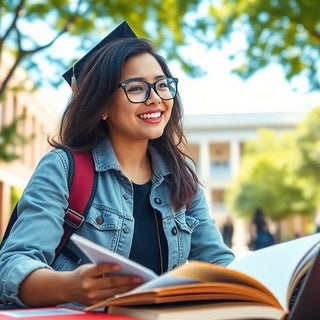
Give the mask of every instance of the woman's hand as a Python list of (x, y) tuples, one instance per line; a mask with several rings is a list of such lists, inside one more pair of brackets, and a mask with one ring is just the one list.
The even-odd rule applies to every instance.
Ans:
[(20, 284), (19, 297), (24, 304), (31, 307), (52, 306), (65, 303), (76, 302), (88, 306), (100, 301), (111, 297), (116, 294), (122, 293), (130, 290), (136, 287), (142, 283), (140, 278), (133, 276), (127, 276), (113, 275), (112, 273), (121, 269), (117, 264), (85, 264), (72, 271), (57, 271), (44, 268), (38, 269), (33, 272)]
[(117, 294), (128, 291), (136, 287), (142, 283), (141, 277), (113, 275), (112, 273), (121, 269), (117, 264), (89, 264), (83, 265), (71, 272), (68, 281), (70, 284), (68, 287), (69, 296), (71, 301), (75, 301), (84, 305), (91, 305), (104, 299), (109, 298)]

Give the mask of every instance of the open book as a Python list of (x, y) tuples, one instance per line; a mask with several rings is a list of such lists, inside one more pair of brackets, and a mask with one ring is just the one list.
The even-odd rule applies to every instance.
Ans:
[[(166, 318), (173, 319), (188, 318), (192, 319), (192, 311), (201, 316), (210, 313), (210, 319), (281, 319), (290, 313), (289, 303), (297, 285), (303, 277), (307, 278), (307, 282), (314, 282), (314, 278), (310, 280), (310, 270), (314, 269), (313, 263), (316, 258), (320, 261), (319, 247), (320, 243), (320, 234), (312, 235), (289, 241), (256, 251), (247, 256), (235, 260), (227, 267), (220, 266), (198, 261), (192, 261), (155, 278), (128, 292), (100, 302), (87, 309), (106, 307), (109, 313), (125, 313), (135, 316), (151, 319), (161, 319), (166, 313)], [(298, 295), (298, 299), (308, 290), (308, 286), (304, 283)], [(320, 277), (318, 269), (315, 279), (319, 282)], [(132, 270), (132, 274), (138, 274), (139, 269)], [(109, 253), (106, 251), (105, 262)], [(319, 302), (315, 307), (320, 309)], [(90, 249), (95, 250), (96, 244)], [(81, 243), (75, 243), (81, 248)], [(319, 314), (320, 310), (313, 310)], [(320, 288), (320, 282), (316, 286)], [(106, 249), (101, 248), (100, 252)], [(117, 262), (122, 264), (122, 260)]]

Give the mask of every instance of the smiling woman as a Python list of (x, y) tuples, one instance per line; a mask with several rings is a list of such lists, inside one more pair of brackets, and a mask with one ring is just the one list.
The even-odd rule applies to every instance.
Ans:
[[(166, 77), (162, 69), (155, 56), (149, 53), (142, 53), (129, 58), (126, 62), (121, 77), (120, 87), (124, 90), (117, 90), (114, 97), (112, 104), (104, 113), (111, 140), (117, 141), (116, 153), (121, 142), (127, 141), (131, 143), (133, 139), (136, 139), (147, 149), (148, 140), (160, 138), (170, 119), (174, 102), (177, 93), (176, 81), (171, 77)], [(123, 169), (129, 174), (130, 167), (125, 168), (125, 159), (118, 159), (122, 165)], [(136, 172), (136, 168), (131, 168), (133, 172)], [(136, 154), (142, 154), (139, 150)]]
[(123, 23), (65, 73), (64, 77), (73, 88), (73, 94), (62, 117), (58, 136), (50, 140), (53, 150), (42, 158), (21, 198), (17, 211), (19, 217), (0, 251), (0, 299), (7, 304), (16, 304), (22, 306), (46, 306), (68, 303), (89, 305), (119, 293), (127, 291), (140, 284), (142, 280), (134, 275), (118, 276), (119, 266), (111, 263), (92, 264), (68, 242), (59, 255), (54, 254), (63, 233), (65, 211), (68, 206), (68, 174), (69, 162), (65, 148), (75, 152), (91, 152), (96, 176), (96, 188), (85, 219), (77, 233), (107, 248), (144, 265), (159, 274), (183, 264), (188, 260), (197, 260), (226, 265), (233, 261), (234, 255), (224, 243), (217, 227), (209, 212), (206, 198), (194, 169), (192, 161), (183, 151), (185, 139), (182, 123), (182, 108), (177, 86), (177, 79), (173, 77), (164, 58), (156, 53), (150, 40), (137, 38), (127, 24)]

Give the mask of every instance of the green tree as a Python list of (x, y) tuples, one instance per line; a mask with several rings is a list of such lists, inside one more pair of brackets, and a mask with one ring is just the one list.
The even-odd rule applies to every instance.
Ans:
[[(78, 58), (123, 20), (127, 20), (139, 36), (152, 38), (158, 48), (164, 49), (168, 59), (175, 59), (181, 63), (182, 68), (191, 74), (196, 74), (198, 69), (183, 58), (179, 53), (178, 46), (186, 43), (186, 32), (185, 27), (187, 23), (185, 17), (187, 13), (196, 9), (202, 0), (174, 1), (170, 0), (156, 1), (139, 0), (135, 1), (119, 0), (115, 1), (97, 0), (93, 1), (83, 0), (70, 1), (66, 0), (0, 0), (0, 62), (1, 68), (0, 91), (0, 103), (4, 101), (7, 90), (33, 90), (44, 83), (57, 87), (62, 80), (61, 74)], [(17, 124), (16, 120), (8, 126), (0, 128), (0, 148), (0, 160), (9, 161), (16, 159), (15, 146), (10, 143), (26, 143), (18, 133), (14, 133)], [(74, 42), (74, 47), (80, 56), (65, 58), (68, 53), (60, 45), (59, 50), (53, 51), (53, 47), (64, 36)], [(27, 70), (34, 86), (30, 89), (30, 82), (22, 78), (19, 83), (16, 76), (14, 82), (10, 82), (20, 66)], [(44, 61), (50, 67), (55, 70), (50, 77), (44, 71)]]
[(245, 150), (239, 176), (235, 180), (227, 191), (227, 202), (233, 212), (245, 217), (251, 217), (255, 208), (260, 207), (265, 211), (266, 215), (275, 221), (279, 221), (291, 215), (297, 214), (314, 216), (317, 200), (314, 185), (304, 178), (295, 175), (294, 168), (292, 164), (292, 160), (295, 156), (294, 139), (294, 135), (289, 133), (280, 136), (269, 130), (265, 129), (260, 131), (257, 139), (247, 143), (245, 146)]
[(230, 41), (235, 34), (239, 37), (240, 32), (245, 37), (246, 43), (242, 49), (234, 53), (233, 57), (237, 59), (234, 71), (246, 79), (259, 70), (274, 62), (282, 65), (287, 79), (292, 79), (297, 75), (307, 78), (311, 89), (316, 90), (320, 88), (320, 25), (319, 0), (274, 0), (270, 1), (264, 0), (257, 1), (253, 0), (222, 0), (214, 1), (210, 9), (210, 15), (214, 18), (212, 23), (213, 41), (217, 44)]
[[(66, 66), (71, 64), (72, 57), (61, 66), (62, 58), (66, 54), (61, 47), (62, 55), (53, 57), (46, 49), (52, 46), (65, 35), (75, 38), (81, 49), (87, 49), (92, 47), (94, 41), (101, 38), (101, 34), (105, 35), (117, 24), (125, 20), (133, 27), (137, 35), (153, 39), (157, 47), (164, 49), (168, 59), (175, 59), (181, 62), (182, 67), (187, 71), (197, 73), (197, 68), (193, 66), (180, 55), (178, 47), (187, 43), (187, 12), (193, 12), (199, 6), (201, 0), (178, 1), (174, 0), (151, 1), (143, 0), (135, 1), (119, 0), (115, 1), (97, 0), (93, 1), (77, 0), (73, 1), (65, 0), (55, 0), (51, 1), (41, 0), (1, 0), (0, 13), (0, 58), (5, 49), (10, 50), (14, 59), (6, 74), (2, 74), (3, 80), (0, 84), (0, 97), (2, 96), (18, 66), (22, 66), (28, 70), (37, 70), (37, 79), (36, 85), (44, 80), (45, 75), (41, 77), (43, 70), (39, 69), (39, 52), (57, 66), (57, 71), (61, 74)], [(51, 81), (57, 85), (57, 78)], [(42, 33), (47, 35), (43, 41)]]
[[(0, 63), (6, 64), (6, 68), (1, 68), (0, 95), (0, 104), (18, 67), (22, 66), (31, 76), (36, 86), (47, 81), (56, 86), (62, 81), (61, 74), (78, 58), (96, 42), (123, 20), (127, 20), (134, 29), (138, 36), (152, 38), (156, 45), (169, 60), (179, 61), (183, 70), (191, 75), (198, 75), (203, 72), (195, 65), (197, 61), (189, 61), (181, 50), (195, 39), (210, 46), (219, 46), (238, 36), (241, 31), (246, 38), (246, 47), (230, 56), (238, 63), (234, 71), (246, 79), (260, 69), (272, 63), (279, 63), (283, 66), (288, 79), (293, 79), (295, 75), (301, 75), (309, 79), (311, 89), (319, 89), (320, 17), (318, 13), (318, 0), (263, 1), (233, 0), (214, 0), (210, 1), (192, 0), (169, 0), (155, 1), (139, 0), (135, 1), (121, 0), (114, 1), (98, 0), (93, 1), (83, 0), (70, 1), (66, 0), (0, 0)], [(67, 52), (61, 48), (53, 53), (52, 48), (61, 38), (69, 36), (80, 56), (65, 58)], [(48, 59), (57, 76), (48, 77), (41, 65), (42, 57)], [(5, 51), (10, 52), (13, 59), (11, 64), (4, 56)], [(14, 90), (23, 89), (25, 81), (23, 79), (20, 84), (15, 84)]]
[(304, 121), (298, 126), (296, 141), (297, 155), (295, 158), (295, 167), (299, 176), (307, 176), (316, 186), (320, 186), (320, 121), (320, 107), (314, 109), (309, 113)]
[(24, 145), (35, 137), (32, 135), (27, 137), (22, 133), (19, 132), (18, 129), (19, 124), (26, 120), (23, 114), (22, 116), (15, 118), (10, 124), (2, 126), (0, 132), (0, 161), (9, 162), (18, 159), (20, 156), (16, 147)]
[[(182, 68), (191, 75), (198, 75), (202, 71), (184, 57), (181, 48), (196, 39), (210, 46), (219, 46), (224, 42), (228, 42), (235, 34), (236, 38), (241, 31), (246, 38), (246, 47), (232, 56), (237, 59), (237, 65), (234, 71), (246, 79), (258, 70), (272, 63), (280, 63), (284, 68), (287, 78), (291, 79), (296, 75), (301, 75), (309, 79), (311, 89), (318, 89), (320, 85), (319, 69), (320, 41), (320, 19), (317, 0), (265, 1), (231, 0), (215, 0), (211, 1), (191, 0), (180, 1), (176, 0), (149, 1), (145, 0), (132, 1), (122, 0), (113, 1), (99, 0), (92, 1), (84, 0), (56, 0), (52, 1), (40, 0), (0, 0), (0, 58), (5, 46), (11, 49), (14, 61), (0, 85), (0, 98), (19, 64), (28, 69), (39, 68), (39, 53), (45, 53), (50, 62), (58, 65), (56, 70), (61, 73), (66, 65), (70, 65), (72, 57), (61, 65), (63, 55), (54, 57), (46, 50), (67, 34), (80, 41), (80, 46), (87, 49), (92, 46), (92, 42), (107, 32), (123, 20), (127, 20), (139, 36), (145, 36), (153, 39), (158, 47), (163, 49), (169, 60), (180, 61)], [(40, 40), (40, 29), (48, 35), (45, 39)], [(46, 77), (40, 77), (42, 69), (38, 71), (37, 78), (40, 83)], [(30, 25), (37, 26), (35, 34), (31, 28)], [(57, 78), (51, 80), (56, 84)]]

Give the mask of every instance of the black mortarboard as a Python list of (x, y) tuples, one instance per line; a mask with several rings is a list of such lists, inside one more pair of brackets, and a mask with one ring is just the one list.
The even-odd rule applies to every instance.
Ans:
[(113, 40), (121, 38), (124, 38), (137, 37), (126, 21), (124, 21), (94, 47), (84, 56), (76, 62), (75, 62), (73, 66), (62, 75), (63, 77), (69, 84), (72, 88), (72, 84), (80, 73), (85, 63), (90, 57), (94, 52)]

